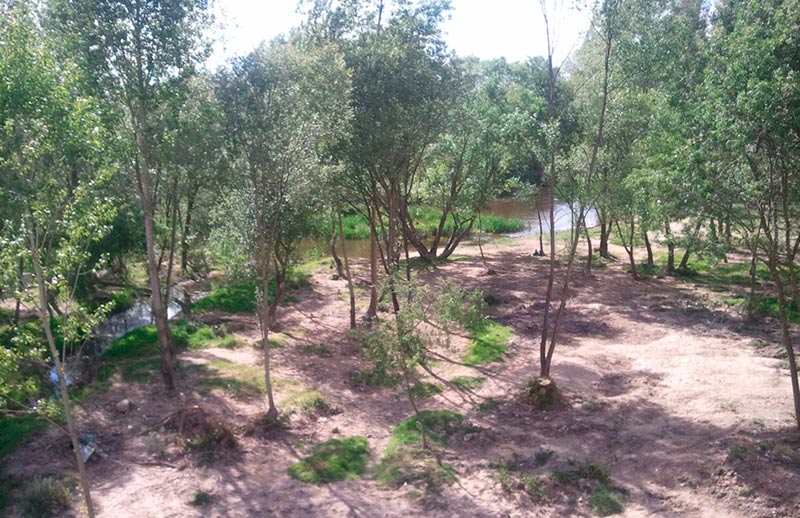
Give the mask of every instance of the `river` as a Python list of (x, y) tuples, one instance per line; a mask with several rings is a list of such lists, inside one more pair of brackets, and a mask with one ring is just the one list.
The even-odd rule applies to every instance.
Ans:
[[(539, 210), (535, 209), (534, 204), (522, 203), (511, 198), (499, 198), (490, 202), (484, 214), (503, 216), (520, 219), (526, 223), (526, 228), (519, 232), (503, 235), (507, 237), (526, 237), (539, 234), (539, 217), (541, 217), (543, 233), (549, 233), (549, 198), (546, 193), (541, 193), (536, 200)], [(555, 231), (568, 230), (573, 227), (573, 211), (569, 204), (557, 201), (555, 207)], [(370, 242), (367, 238), (358, 240), (346, 240), (347, 251), (350, 258), (368, 258), (370, 253)], [(311, 242), (301, 246), (301, 253), (321, 247), (324, 255), (328, 255), (330, 251), (328, 245), (322, 246), (321, 242)], [(597, 212), (593, 209), (586, 214), (586, 223), (590, 229), (598, 224)], [(341, 257), (341, 252), (337, 247), (337, 251)], [(469, 238), (464, 242), (470, 242)]]

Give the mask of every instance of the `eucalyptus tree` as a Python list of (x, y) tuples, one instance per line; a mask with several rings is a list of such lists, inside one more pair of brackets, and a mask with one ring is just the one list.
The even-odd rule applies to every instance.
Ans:
[(706, 81), (709, 108), (707, 114), (712, 120), (717, 143), (722, 146), (730, 181), (717, 185), (730, 187), (744, 211), (756, 217), (756, 230), (746, 224), (748, 218), (741, 218), (740, 230), (754, 240), (760, 250), (760, 259), (767, 265), (776, 293), (780, 332), (789, 365), (796, 421), (800, 427), (800, 384), (793, 338), (788, 315), (790, 303), (800, 304), (797, 259), (800, 248), (800, 84), (797, 78), (800, 67), (800, 48), (797, 44), (797, 28), (800, 23), (800, 4), (797, 0), (757, 2), (752, 0), (730, 0), (719, 6), (719, 13), (713, 25), (712, 48), (714, 57)]
[(156, 167), (154, 149), (158, 144), (155, 140), (151, 118), (154, 111), (169, 93), (170, 87), (192, 73), (196, 64), (204, 58), (207, 50), (201, 39), (208, 22), (207, 0), (52, 0), (50, 22), (85, 70), (93, 91), (111, 99), (126, 115), (118, 118), (129, 139), (126, 169), (130, 173), (137, 192), (143, 215), (151, 308), (157, 331), (160, 351), (162, 377), (168, 391), (176, 389), (175, 370), (175, 350), (170, 335), (164, 287), (161, 282), (157, 249), (156, 222), (158, 171)]
[(323, 170), (329, 148), (347, 132), (350, 118), (349, 98), (350, 82), (341, 56), (332, 45), (303, 49), (280, 40), (261, 46), (248, 56), (234, 62), (231, 68), (222, 72), (218, 88), (225, 118), (225, 136), (232, 167), (247, 180), (236, 193), (237, 225), (242, 236), (239, 243), (245, 246), (255, 268), (260, 290), (258, 312), (262, 335), (268, 408), (267, 417), (274, 420), (278, 415), (272, 392), (268, 335), (271, 319), (269, 303), (269, 280), (273, 272), (280, 276), (286, 265), (287, 254), (302, 235), (302, 226), (320, 202), (319, 186), (324, 184)]
[[(103, 315), (105, 307), (93, 312), (80, 306), (74, 296), (78, 279), (87, 273), (88, 248), (105, 230), (114, 213), (112, 201), (105, 196), (105, 185), (113, 171), (106, 152), (108, 144), (96, 104), (79, 91), (75, 66), (56, 58), (54, 45), (38, 25), (38, 14), (25, 2), (12, 6), (0, 5), (0, 74), (4, 79), (0, 84), (0, 190), (3, 194), (2, 224), (0, 228), (0, 265), (3, 271), (15, 269), (21, 260), (27, 262), (32, 273), (30, 286), (23, 286), (19, 295), (35, 310), (58, 381), (60, 398), (80, 477), (81, 487), (89, 516), (95, 516), (68, 390), (66, 364), (70, 361), (71, 345), (87, 335)], [(54, 334), (50, 307), (53, 300), (59, 300), (62, 309), (58, 325), (63, 340), (60, 344)], [(2, 345), (0, 353), (0, 372), (8, 372), (5, 362), (20, 359)], [(5, 384), (14, 380), (3, 379), (1, 408), (7, 408), (15, 391)], [(24, 332), (18, 329), (17, 346), (25, 340)], [(19, 406), (27, 402), (11, 401)]]

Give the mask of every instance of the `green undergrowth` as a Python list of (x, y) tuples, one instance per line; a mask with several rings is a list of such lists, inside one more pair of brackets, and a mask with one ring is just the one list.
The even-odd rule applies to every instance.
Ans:
[(311, 413), (319, 411), (324, 411), (330, 408), (323, 395), (314, 387), (303, 389), (296, 391), (288, 396), (281, 404), (288, 410), (298, 410), (307, 413)]
[(472, 390), (480, 388), (485, 382), (485, 378), (480, 377), (464, 376), (457, 376), (450, 379), (450, 383), (456, 387), (462, 390)]
[(444, 389), (441, 385), (433, 383), (421, 382), (412, 386), (409, 391), (411, 395), (414, 399), (419, 399), (431, 397), (437, 394), (442, 393)]
[(291, 477), (307, 483), (318, 484), (328, 483), (361, 477), (365, 471), (370, 453), (366, 437), (353, 436), (340, 439), (332, 439), (314, 446), (311, 455), (305, 458), (289, 467), (288, 472)]
[[(227, 286), (221, 286), (214, 289), (206, 296), (193, 304), (193, 311), (200, 312), (218, 310), (233, 314), (252, 313), (256, 311), (258, 303), (256, 294), (259, 283), (255, 280), (251, 280), (246, 282)], [(288, 292), (305, 284), (310, 274), (302, 269), (291, 269), (287, 275), (286, 286)], [(276, 282), (274, 277), (269, 280), (269, 303), (273, 302), (276, 289)], [(291, 293), (287, 293), (282, 300), (282, 304), (289, 304), (298, 301)]]
[(472, 325), (468, 330), (472, 339), (462, 360), (466, 365), (478, 365), (493, 362), (499, 362), (503, 361), (503, 356), (508, 350), (508, 343), (513, 333), (509, 327), (499, 323), (487, 320), (484, 320)]
[(26, 444), (41, 431), (47, 427), (47, 423), (34, 415), (24, 415), (8, 416), (0, 415), (0, 451), (0, 459), (22, 446)]
[[(138, 328), (113, 341), (111, 345), (102, 355), (102, 360), (126, 360), (143, 358), (160, 354), (156, 329), (154, 325), (149, 325)], [(191, 326), (184, 321), (170, 322), (170, 329), (174, 343), (177, 348), (203, 349), (210, 347), (233, 347), (235, 343), (233, 336), (227, 335), (224, 330), (216, 329), (209, 326)]]
[(72, 506), (72, 495), (68, 487), (61, 481), (53, 477), (36, 477), (24, 486), (21, 497), (22, 503), (23, 516), (30, 517), (46, 517), (55, 516)]
[[(409, 208), (409, 213), (414, 222), (415, 230), (423, 237), (430, 237), (434, 235), (438, 227), (442, 214), (441, 210), (423, 206), (413, 206)], [(500, 234), (520, 232), (526, 228), (525, 222), (519, 219), (492, 215), (485, 215), (480, 218), (483, 232)], [(366, 217), (361, 214), (344, 215), (342, 220), (345, 239), (368, 239), (370, 235), (370, 226)], [(444, 233), (449, 235), (453, 229), (454, 224), (452, 216), (448, 216), (444, 229)], [(477, 222), (474, 228), (477, 229)]]
[(612, 485), (609, 471), (604, 465), (588, 460), (572, 469), (566, 470), (554, 470), (549, 473), (550, 478), (563, 485), (569, 486), (583, 490), (587, 488), (581, 481), (588, 481), (592, 492), (589, 501), (589, 505), (594, 513), (599, 516), (606, 516), (623, 513), (624, 509), (623, 497), (628, 493), (626, 489)]
[(442, 447), (453, 434), (464, 426), (466, 416), (447, 410), (425, 410), (403, 421), (394, 428), (388, 445), (375, 471), (376, 481), (397, 488), (405, 483), (422, 484), (429, 490), (454, 480), (455, 473), (452, 469), (440, 463), (434, 455), (423, 447), (422, 433), (424, 432), (428, 445), (432, 447)]

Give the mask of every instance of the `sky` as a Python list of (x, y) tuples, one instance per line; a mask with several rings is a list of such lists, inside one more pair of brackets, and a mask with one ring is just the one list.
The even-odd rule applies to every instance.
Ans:
[[(451, 17), (443, 26), (447, 43), (460, 56), (474, 55), (484, 59), (504, 57), (509, 61), (519, 61), (531, 56), (546, 56), (546, 38), (539, 0), (451, 0), (452, 6)], [(269, 40), (301, 23), (301, 17), (296, 12), (297, 0), (216, 0), (217, 19), (221, 26), (218, 37), (222, 41), (216, 44), (210, 65), (215, 67), (232, 57), (247, 54), (263, 40)], [(548, 0), (548, 4), (561, 6), (556, 14), (549, 17), (555, 21), (556, 40), (554, 44), (556, 62), (562, 62), (579, 44), (583, 35), (588, 28), (590, 15), (587, 9), (579, 10), (565, 7), (571, 3), (564, 0)]]

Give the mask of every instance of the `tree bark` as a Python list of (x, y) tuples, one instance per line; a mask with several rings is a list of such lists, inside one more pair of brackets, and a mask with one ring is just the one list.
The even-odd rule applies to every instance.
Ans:
[(369, 211), (370, 227), (370, 238), (371, 242), (370, 253), (370, 300), (366, 315), (366, 320), (372, 320), (377, 316), (378, 302), (378, 295), (377, 291), (378, 279), (378, 240), (376, 226), (376, 206), (375, 195), (373, 194), (372, 206)]
[[(270, 315), (268, 298), (269, 292), (269, 283), (271, 252), (271, 248), (268, 244), (266, 234), (266, 229), (262, 228), (259, 231), (259, 255), (261, 284), (262, 294), (258, 310), (260, 328), (262, 336), (262, 346), (264, 362), (264, 376), (268, 407), (266, 418), (271, 421), (277, 420), (279, 414), (275, 404), (271, 379), (270, 351), (269, 334)], [(260, 221), (257, 224), (262, 227), (264, 222)]]
[(350, 329), (356, 329), (356, 313), (355, 294), (352, 274), (350, 268), (346, 244), (344, 236), (341, 211), (337, 211), (338, 219), (338, 224), (339, 234), (342, 245), (342, 252), (343, 256), (349, 295), (349, 307)]
[(647, 230), (643, 228), (641, 230), (644, 243), (646, 248), (647, 256), (647, 264), (646, 262), (647, 268), (652, 270), (654, 267), (654, 259), (652, 246), (649, 238)]
[(608, 248), (608, 244), (609, 238), (611, 231), (611, 226), (609, 221), (604, 217), (600, 217), (600, 232), (601, 230), (599, 249), (599, 255), (605, 259), (610, 259)]
[(145, 231), (147, 265), (151, 296), (151, 310), (157, 331), (160, 353), (162, 377), (167, 390), (171, 392), (175, 391), (176, 385), (174, 373), (176, 360), (170, 333), (166, 309), (161, 297), (161, 290), (158, 263), (155, 250), (154, 225), (154, 195), (151, 175), (148, 162), (149, 154), (144, 132), (146, 125), (147, 116), (144, 101), (140, 99), (136, 122), (135, 129), (138, 153), (138, 161), (137, 165), (139, 198), (143, 212)]
[[(623, 242), (624, 248), (628, 256), (631, 269), (631, 273), (634, 280), (639, 280), (634, 254), (634, 247), (635, 223), (632, 218), (630, 225), (631, 229), (627, 240), (622, 231), (618, 221), (615, 221), (620, 238)], [(630, 246), (627, 246), (629, 242)]]

